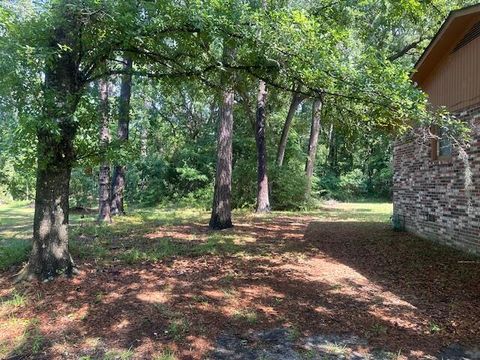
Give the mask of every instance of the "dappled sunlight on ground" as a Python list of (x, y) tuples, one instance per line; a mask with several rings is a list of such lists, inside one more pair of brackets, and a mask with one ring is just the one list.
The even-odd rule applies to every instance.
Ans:
[[(480, 310), (480, 269), (465, 254), (429, 243), (404, 233), (394, 233), (385, 221), (390, 214), (390, 204), (335, 204), (318, 211), (298, 214), (282, 212), (258, 216), (244, 213), (237, 213), (235, 228), (219, 232), (210, 231), (205, 225), (208, 213), (197, 211), (176, 211), (174, 220), (163, 210), (146, 211), (123, 218), (111, 226), (96, 226), (83, 223), (73, 230), (75, 256), (82, 272), (72, 280), (60, 278), (50, 283), (24, 283), (13, 286), (10, 277), (17, 268), (3, 272), (0, 281), (0, 357), (20, 354), (33, 359), (121, 358), (144, 359), (167, 353), (182, 359), (199, 359), (214, 350), (221, 336), (244, 338), (255, 332), (271, 329), (289, 329), (294, 347), (310, 336), (344, 336), (362, 339), (350, 346), (364, 354), (378, 347), (392, 354), (402, 353), (412, 359), (436, 355), (443, 348), (457, 341), (471, 347), (478, 341)], [(318, 346), (331, 347), (331, 353), (342, 350), (328, 343)]]

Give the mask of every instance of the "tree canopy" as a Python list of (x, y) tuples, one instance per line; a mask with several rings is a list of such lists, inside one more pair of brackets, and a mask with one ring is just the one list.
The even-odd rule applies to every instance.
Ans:
[[(410, 80), (414, 62), (450, 10), (466, 5), (468, 1), (422, 0), (271, 0), (267, 1), (241, 0), (164, 0), (160, 1), (56, 0), (37, 2), (24, 0), (4, 2), (0, 9), (0, 183), (12, 197), (32, 199), (36, 190), (36, 212), (34, 236), (41, 243), (60, 239), (68, 258), (68, 229), (45, 230), (45, 224), (68, 224), (69, 198), (77, 205), (90, 206), (96, 200), (98, 165), (103, 164), (127, 165), (124, 197), (129, 204), (149, 204), (184, 199), (209, 207), (214, 197), (214, 211), (222, 196), (211, 192), (222, 186), (222, 176), (229, 178), (225, 197), (234, 207), (251, 206), (255, 203), (255, 141), (265, 158), (258, 168), (270, 172), (268, 181), (272, 207), (280, 209), (306, 207), (305, 187), (313, 180), (313, 195), (341, 196), (376, 194), (389, 196), (389, 166), (392, 135), (401, 134), (418, 125), (449, 121), (453, 136), (462, 139), (466, 128), (443, 112), (432, 113), (427, 105), (427, 98)], [(106, 143), (98, 140), (100, 117), (104, 118), (104, 133), (115, 134), (114, 118), (121, 120), (122, 112), (127, 115), (127, 137), (111, 136)], [(71, 267), (55, 264), (51, 269), (33, 271), (47, 278), (60, 267), (71, 271)], [(305, 180), (304, 168), (305, 159), (314, 159), (318, 154), (316, 162)], [(257, 96), (260, 82), (263, 86), (262, 111), (258, 111)], [(281, 161), (274, 161), (277, 147), (283, 147)], [(51, 257), (48, 252), (34, 247), (44, 260)], [(309, 135), (315, 120), (318, 136)], [(227, 127), (222, 127), (227, 114), (232, 117)], [(131, 88), (131, 94), (125, 95), (124, 86)], [(314, 154), (306, 155), (314, 144)], [(277, 145), (283, 131), (283, 144)], [(224, 159), (231, 163), (222, 169)], [(215, 155), (215, 141), (220, 144)], [(102, 87), (105, 97), (98, 96)]]

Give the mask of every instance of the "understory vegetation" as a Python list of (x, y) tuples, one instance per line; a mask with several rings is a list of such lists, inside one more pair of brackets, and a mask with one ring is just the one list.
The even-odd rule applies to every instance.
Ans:
[(0, 3), (0, 359), (230, 359), (229, 354), (246, 353), (245, 358), (279, 358), (278, 354), (308, 359), (341, 357), (383, 359), (431, 358), (448, 345), (460, 340), (469, 346), (478, 341), (480, 309), (477, 259), (467, 254), (391, 229), (393, 141), (415, 129), (438, 129), (438, 136), (424, 130), (424, 140), (446, 136), (462, 149), (469, 137), (468, 126), (443, 109), (429, 106), (427, 96), (410, 80), (416, 61), (450, 11), (475, 2), (471, 0), (43, 0), (7, 0)]
[[(5, 251), (0, 259), (0, 271), (7, 276), (0, 278), (0, 358), (19, 358), (129, 359), (146, 358), (163, 360), (220, 358), (225, 345), (219, 339), (227, 333), (233, 352), (244, 351), (266, 353), (281, 346), (306, 358), (332, 358), (362, 353), (366, 358), (403, 360), (433, 356), (450, 343), (474, 344), (478, 337), (478, 258), (456, 250), (392, 230), (389, 223), (392, 207), (391, 203), (343, 203), (328, 201), (309, 211), (275, 211), (265, 214), (253, 214), (247, 210), (236, 210), (234, 215), (239, 223), (233, 228), (218, 232), (204, 226), (210, 212), (200, 208), (156, 207), (133, 209), (110, 225), (97, 225), (95, 212), (75, 212), (71, 218), (70, 250), (81, 272), (74, 278), (35, 284), (23, 283), (12, 286), (10, 276), (27, 258), (33, 208), (26, 202), (0, 205), (0, 244)], [(259, 336), (262, 341), (244, 341)], [(347, 338), (337, 335), (344, 333), (354, 334)]]
[[(412, 87), (408, 79), (415, 61), (448, 11), (471, 2), (435, 0), (429, 3), (414, 0), (403, 2), (385, 0), (359, 3), (323, 1), (230, 2), (223, 5), (208, 1), (186, 8), (172, 4), (168, 14), (157, 13), (156, 5), (142, 3), (145, 19), (132, 4), (56, 1), (39, 4), (28, 1), (13, 1), (1, 7), (3, 68), (13, 73), (2, 80), (2, 100), (0, 104), (0, 201), (34, 200), (40, 128), (55, 133), (55, 126), (44, 126), (41, 102), (34, 101), (47, 94), (41, 80), (52, 53), (59, 49), (62, 56), (80, 50), (80, 58), (91, 71), (84, 74), (80, 63), (77, 77), (85, 79), (72, 97), (77, 99), (72, 113), (75, 135), (72, 141), (73, 154), (69, 195), (72, 207), (94, 208), (98, 203), (100, 167), (108, 165), (108, 181), (114, 183), (114, 166), (124, 167), (122, 196), (126, 207), (150, 206), (172, 203), (190, 204), (207, 208), (212, 206), (217, 160), (217, 125), (222, 114), (220, 95), (226, 75), (234, 78), (233, 127), (232, 190), (231, 203), (234, 208), (256, 208), (259, 165), (268, 176), (269, 207), (279, 210), (302, 209), (311, 206), (310, 200), (319, 198), (345, 200), (364, 198), (389, 199), (392, 195), (392, 137), (408, 129), (407, 119), (422, 123), (436, 121), (433, 115), (424, 112), (424, 96)], [(47, 39), (53, 27), (74, 27), (75, 15), (92, 26), (87, 37), (68, 39), (72, 44), (50, 49)], [(318, 140), (312, 144), (312, 106), (321, 97)], [(267, 83), (261, 109), (257, 99), (258, 81)], [(225, 57), (226, 43), (231, 40), (238, 53), (231, 60)], [(313, 172), (305, 178), (305, 162), (312, 161)], [(314, 144), (316, 160), (308, 151)], [(62, 24), (62, 10), (69, 13)], [(262, 138), (255, 137), (260, 128)]]
[[(207, 232), (198, 239), (188, 234), (188, 227), (201, 227), (208, 218), (209, 212), (202, 208), (168, 207), (144, 207), (135, 209), (128, 214), (119, 218), (111, 225), (97, 226), (95, 212), (82, 209), (72, 214), (70, 234), (71, 238), (70, 250), (74, 258), (80, 261), (93, 261), (105, 264), (117, 261), (130, 265), (147, 261), (158, 261), (179, 256), (193, 257), (207, 255), (228, 255), (248, 252), (246, 246), (252, 238), (226, 233)], [(0, 256), (0, 271), (16, 268), (27, 260), (31, 247), (31, 224), (33, 216), (33, 209), (28, 202), (23, 201), (0, 205), (0, 245), (2, 249)], [(391, 204), (382, 202), (374, 203), (363, 202), (359, 203), (334, 203), (334, 208), (317, 205), (317, 209), (299, 212), (277, 211), (259, 216), (266, 221), (274, 222), (276, 218), (284, 216), (306, 216), (347, 221), (367, 221), (388, 223), (391, 215)], [(172, 227), (171, 231), (166, 230), (164, 236), (159, 236), (152, 240), (145, 239), (145, 235), (154, 231), (159, 227)], [(235, 215), (247, 221), (257, 218), (247, 210), (236, 210)], [(170, 236), (182, 226), (186, 228), (185, 237), (179, 239)]]

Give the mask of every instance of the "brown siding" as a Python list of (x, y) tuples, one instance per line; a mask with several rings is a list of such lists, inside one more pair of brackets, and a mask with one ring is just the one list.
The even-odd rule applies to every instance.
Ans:
[[(457, 51), (448, 55), (444, 59), (420, 86), (429, 96), (430, 103), (435, 106), (446, 106), (450, 111), (454, 111), (471, 106), (480, 102), (480, 36)], [(453, 44), (453, 48), (457, 43)]]

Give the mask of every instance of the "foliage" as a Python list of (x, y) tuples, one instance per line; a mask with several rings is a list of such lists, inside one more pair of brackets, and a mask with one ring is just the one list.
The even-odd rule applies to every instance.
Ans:
[[(4, 75), (0, 80), (0, 186), (5, 198), (34, 199), (37, 133), (40, 129), (59, 137), (59, 126), (43, 112), (53, 98), (45, 89), (45, 68), (61, 55), (72, 54), (78, 58), (78, 86), (67, 100), (78, 99), (72, 121), (76, 128), (75, 147), (76, 160), (71, 182), (72, 206), (96, 206), (98, 166), (102, 161), (127, 164), (126, 202), (131, 205), (152, 205), (169, 202), (190, 204), (205, 208), (211, 204), (215, 159), (215, 128), (220, 112), (218, 96), (223, 87), (222, 78), (226, 71), (234, 74), (236, 96), (233, 171), (233, 204), (237, 207), (254, 207), (256, 192), (256, 160), (253, 128), (258, 80), (265, 80), (269, 91), (267, 103), (267, 147), (272, 206), (276, 209), (298, 209), (305, 206), (303, 168), (306, 155), (312, 98), (322, 95), (325, 102), (314, 190), (316, 195), (344, 199), (367, 196), (388, 197), (390, 193), (390, 160), (392, 135), (408, 131), (413, 125), (439, 123), (452, 129), (451, 136), (462, 142), (466, 135), (465, 127), (443, 111), (433, 114), (428, 111), (424, 94), (412, 85), (409, 79), (414, 62), (448, 12), (471, 2), (459, 0), (405, 1), (388, 0), (342, 1), (338, 2), (323, 0), (269, 1), (267, 10), (256, 1), (233, 1), (203, 0), (183, 2), (165, 0), (160, 2), (51, 0), (39, 2), (8, 2), (0, 8), (0, 70)], [(123, 72), (122, 57), (126, 52), (134, 61), (130, 140), (124, 144), (115, 140), (120, 76)], [(293, 86), (299, 86), (306, 100), (297, 112), (288, 140), (285, 165), (279, 169), (273, 162)], [(98, 138), (98, 92), (96, 80), (106, 78), (111, 84), (110, 108), (112, 141), (106, 149), (100, 149)], [(64, 44), (51, 48), (53, 30), (69, 23), (73, 18), (81, 30), (77, 48)], [(235, 56), (225, 60), (222, 53), (226, 44), (235, 50)]]

